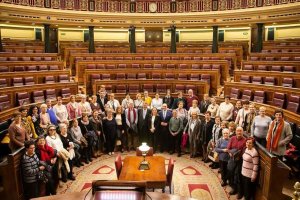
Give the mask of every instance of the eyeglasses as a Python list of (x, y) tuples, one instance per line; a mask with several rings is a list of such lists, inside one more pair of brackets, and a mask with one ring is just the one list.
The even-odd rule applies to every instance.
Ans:
[(55, 131), (57, 129), (49, 129), (49, 131)]

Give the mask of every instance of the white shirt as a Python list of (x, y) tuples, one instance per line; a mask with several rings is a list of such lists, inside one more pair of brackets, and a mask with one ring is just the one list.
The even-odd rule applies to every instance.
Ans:
[(219, 107), (217, 114), (217, 116), (220, 116), (221, 120), (224, 120), (229, 121), (232, 117), (234, 108), (233, 104), (229, 103), (227, 104), (224, 102), (222, 102)]
[(155, 116), (152, 116), (151, 121), (151, 129), (155, 129), (154, 123), (155, 119)]
[(114, 112), (119, 105), (120, 107), (120, 104), (118, 100), (114, 99), (115, 100), (109, 100), (107, 103), (110, 108), (114, 109)]
[(162, 104), (163, 104), (163, 100), (160, 98), (159, 99), (153, 98), (151, 102), (151, 108), (158, 108), (156, 109), (161, 110)]
[(194, 111), (195, 113), (196, 111), (197, 115), (200, 115), (200, 109), (197, 107), (193, 108), (195, 107), (190, 107), (189, 111), (188, 112), (188, 119), (192, 118), (191, 117), (191, 115)]
[(56, 104), (53, 108), (53, 110), (57, 118), (60, 122), (62, 122), (66, 120), (68, 120), (68, 113), (65, 105), (60, 105)]
[(55, 137), (53, 135), (52, 137), (48, 136), (46, 137), (46, 141), (48, 145), (52, 147), (52, 148), (58, 150), (56, 151), (61, 151), (64, 147), (63, 148), (63, 144), (58, 134), (56, 134)]
[(237, 124), (239, 125), (237, 126), (242, 126), (245, 119), (247, 113), (248, 114), (250, 111), (250, 109), (246, 110), (243, 108), (238, 111), (237, 116), (235, 122)]
[(125, 98), (126, 99), (123, 99), (121, 106), (125, 109), (127, 109), (129, 104), (130, 103), (134, 103), (132, 99), (129, 99), (129, 100)]

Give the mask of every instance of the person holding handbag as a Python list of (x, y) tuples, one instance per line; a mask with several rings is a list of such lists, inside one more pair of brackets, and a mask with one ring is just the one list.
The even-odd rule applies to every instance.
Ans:
[(229, 159), (229, 155), (227, 147), (228, 146), (229, 138), (229, 129), (225, 128), (222, 131), (222, 133), (223, 137), (217, 140), (215, 149), (214, 149), (218, 154), (219, 164), (220, 166), (222, 183), (221, 184), (222, 186), (226, 186), (228, 177), (227, 174), (227, 164)]
[(233, 195), (234, 195), (238, 192), (238, 199), (241, 199), (243, 196), (242, 178), (241, 174), (242, 166), (242, 155), (245, 149), (246, 145), (246, 140), (244, 136), (243, 135), (243, 128), (241, 127), (237, 127), (236, 130), (236, 136), (231, 137), (228, 144), (228, 151), (231, 158), (234, 162), (234, 166), (230, 171), (232, 179), (231, 181), (232, 191), (228, 194)]

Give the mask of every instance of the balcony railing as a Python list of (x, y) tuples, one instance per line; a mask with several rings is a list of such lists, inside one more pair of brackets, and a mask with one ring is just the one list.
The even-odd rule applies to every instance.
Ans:
[(114, 0), (46, 0), (0, 0), (1, 3), (15, 4), (24, 6), (39, 7), (55, 9), (72, 10), (82, 11), (101, 12), (124, 13), (149, 13), (154, 11), (150, 9), (150, 3), (156, 3), (157, 8), (155, 9), (154, 13), (176, 13), (199, 12), (220, 11), (227, 10), (231, 10), (251, 8), (284, 4), (292, 3), (296, 2), (300, 2), (300, 0), (174, 0), (176, 1), (168, 0)]

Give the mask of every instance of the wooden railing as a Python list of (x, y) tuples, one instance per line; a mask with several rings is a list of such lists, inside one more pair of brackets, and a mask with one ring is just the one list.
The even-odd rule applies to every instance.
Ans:
[[(250, 8), (260, 7), (284, 4), (297, 2), (297, 0), (256, 0), (252, 1), (242, 0), (222, 0), (216, 1), (194, 0), (173, 1), (171, 0), (156, 0), (150, 1), (138, 0), (134, 1), (128, 0), (118, 0), (114, 1), (110, 0), (41, 0), (37, 1), (33, 0), (29, 0), (25, 1), (21, 0), (0, 0), (0, 2), (5, 3), (27, 6), (36, 7), (56, 9), (71, 10), (83, 11), (102, 12), (125, 13), (135, 12), (140, 13), (149, 13), (153, 12), (158, 13), (176, 13), (199, 12), (219, 11), (228, 10), (232, 10)], [(154, 11), (150, 9), (150, 4), (155, 2), (158, 8)]]

